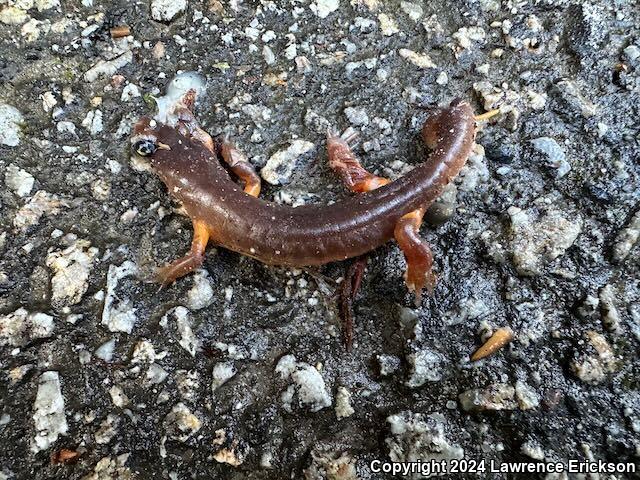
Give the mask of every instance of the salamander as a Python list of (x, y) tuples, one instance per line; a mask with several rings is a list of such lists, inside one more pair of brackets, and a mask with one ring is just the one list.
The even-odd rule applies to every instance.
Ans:
[[(144, 116), (136, 123), (131, 141), (136, 154), (147, 158), (152, 169), (167, 186), (169, 194), (180, 202), (193, 223), (194, 234), (191, 249), (186, 255), (159, 269), (156, 275), (158, 281), (168, 284), (202, 265), (206, 246), (210, 242), (268, 264), (296, 267), (320, 265), (360, 256), (394, 238), (398, 241), (407, 262), (406, 283), (419, 300), (423, 288), (432, 289), (437, 279), (432, 271), (433, 259), (429, 245), (417, 235), (425, 210), (461, 170), (473, 148), (476, 126), (472, 109), (467, 102), (455, 100), (426, 119), (421, 136), (431, 152), (426, 161), (395, 181), (373, 175), (363, 168), (351, 149), (355, 136), (351, 130), (340, 136), (334, 130), (327, 133), (328, 163), (355, 195), (330, 205), (315, 204), (293, 207), (259, 199), (260, 179), (245, 155), (229, 140), (216, 141), (199, 126), (192, 112), (196, 93), (192, 88), (177, 101), (165, 123)], [(243, 182), (244, 188), (230, 177), (229, 170)]]

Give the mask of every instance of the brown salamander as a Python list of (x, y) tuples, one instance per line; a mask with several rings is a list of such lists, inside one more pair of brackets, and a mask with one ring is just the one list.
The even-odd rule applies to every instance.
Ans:
[[(458, 100), (428, 118), (422, 131), (423, 139), (432, 152), (426, 161), (402, 177), (392, 182), (369, 173), (360, 165), (349, 145), (354, 136), (349, 134), (340, 136), (330, 131), (327, 138), (329, 163), (351, 191), (361, 193), (330, 205), (306, 205), (294, 208), (257, 198), (260, 188), (260, 179), (244, 155), (227, 140), (218, 144), (198, 126), (192, 113), (195, 92), (191, 91), (176, 104), (174, 125), (163, 124), (144, 117), (136, 124), (132, 144), (135, 152), (148, 158), (153, 169), (167, 186), (170, 194), (182, 203), (194, 226), (194, 236), (191, 250), (187, 255), (160, 269), (157, 275), (159, 282), (168, 283), (200, 266), (203, 262), (205, 247), (209, 241), (269, 264), (292, 266), (313, 266), (355, 257), (374, 249), (395, 237), (404, 253), (408, 267), (406, 275), (407, 284), (419, 300), (423, 287), (432, 288), (436, 279), (431, 270), (433, 259), (428, 245), (417, 235), (424, 212), (465, 164), (474, 144), (476, 126), (472, 110), (468, 103)], [(220, 161), (226, 162), (231, 171), (244, 182), (244, 189), (232, 179)]]

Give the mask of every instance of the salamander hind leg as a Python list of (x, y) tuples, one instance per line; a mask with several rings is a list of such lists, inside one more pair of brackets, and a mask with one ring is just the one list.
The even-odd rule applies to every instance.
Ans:
[(357, 258), (350, 266), (347, 271), (339, 292), (340, 300), (340, 311), (343, 322), (344, 340), (347, 351), (350, 351), (353, 343), (353, 328), (354, 324), (353, 303), (355, 297), (359, 290), (366, 266), (367, 256), (362, 256)]
[(245, 154), (238, 150), (232, 142), (225, 138), (221, 145), (221, 152), (223, 159), (229, 166), (233, 173), (239, 177), (245, 184), (244, 191), (251, 196), (258, 197), (261, 189), (261, 181), (253, 166), (248, 160)]
[(363, 168), (350, 147), (357, 141), (357, 134), (352, 128), (348, 128), (340, 137), (335, 130), (331, 129), (327, 132), (327, 146), (329, 165), (340, 177), (347, 188), (353, 192), (367, 192), (389, 183), (389, 180), (372, 174)]
[(424, 207), (404, 215), (397, 223), (394, 232), (395, 238), (404, 254), (407, 265), (407, 269), (405, 275), (405, 281), (409, 290), (414, 292), (416, 305), (420, 305), (421, 301), (423, 288), (427, 288), (430, 294), (435, 286), (437, 277), (432, 270), (433, 262), (433, 257), (431, 249), (425, 240), (419, 237), (418, 233), (426, 208)]
[(166, 285), (187, 274), (200, 267), (204, 260), (204, 252), (210, 236), (207, 225), (203, 222), (195, 220), (193, 222), (194, 233), (190, 251), (185, 255), (169, 264), (157, 269), (154, 275), (154, 280), (159, 283)]

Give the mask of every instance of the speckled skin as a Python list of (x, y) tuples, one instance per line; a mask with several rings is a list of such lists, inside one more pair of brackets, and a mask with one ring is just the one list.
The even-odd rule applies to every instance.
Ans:
[(256, 258), (265, 263), (292, 266), (305, 266), (318, 265), (358, 256), (378, 247), (393, 238), (395, 225), (402, 216), (422, 206), (428, 205), (436, 199), (445, 185), (457, 175), (471, 152), (475, 136), (475, 123), (470, 106), (466, 102), (454, 101), (451, 105), (429, 118), (423, 129), (423, 139), (433, 150), (427, 161), (396, 181), (372, 191), (329, 205), (284, 206), (247, 195), (229, 176), (214, 154), (197, 141), (185, 137), (169, 126), (161, 125), (154, 131), (158, 141), (170, 146), (171, 150), (158, 150), (151, 158), (152, 167), (167, 186), (170, 194), (183, 203), (185, 210), (193, 221), (202, 221), (208, 226), (211, 240), (231, 250)]

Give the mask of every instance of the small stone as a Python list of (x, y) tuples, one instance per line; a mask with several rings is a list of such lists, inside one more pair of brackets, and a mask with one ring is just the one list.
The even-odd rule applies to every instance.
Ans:
[(8, 1), (4, 0), (2, 4), (9, 4), (21, 9), (27, 11), (33, 8), (35, 4), (35, 0), (10, 0)]
[(38, 11), (40, 12), (48, 10), (54, 8), (60, 7), (60, 0), (35, 0), (35, 4)]
[(222, 363), (218, 363), (213, 367), (212, 374), (212, 391), (214, 394), (216, 390), (230, 379), (236, 374), (236, 370), (232, 362), (224, 362)]
[(48, 91), (41, 95), (43, 110), (46, 112), (50, 112), (57, 103), (57, 101), (55, 97), (51, 91)]
[(476, 72), (481, 74), (484, 75), (488, 75), (490, 68), (490, 66), (487, 62), (476, 67)]
[(296, 166), (297, 162), (302, 155), (312, 150), (315, 146), (312, 142), (301, 140), (293, 140), (286, 149), (280, 150), (272, 155), (260, 172), (262, 177), (270, 184), (275, 185), (287, 183)]
[(534, 110), (544, 110), (546, 105), (547, 99), (547, 95), (543, 93), (539, 93), (529, 89), (526, 93), (528, 100), (528, 105)]
[(561, 146), (552, 138), (548, 137), (540, 137), (530, 141), (535, 150), (545, 156), (548, 165), (556, 169), (556, 178), (561, 178), (571, 170), (571, 166), (566, 159), (565, 153)]
[(101, 77), (110, 78), (121, 68), (127, 65), (133, 60), (133, 53), (129, 50), (119, 56), (111, 60), (100, 60), (83, 75), (86, 82), (92, 82)]
[(226, 432), (222, 429), (215, 431), (218, 435), (214, 441), (214, 445), (220, 444), (226, 442), (230, 446), (222, 448), (215, 453), (212, 457), (218, 462), (227, 464), (236, 467), (240, 466), (244, 462), (247, 451), (243, 448), (239, 448), (239, 443), (236, 439), (229, 442), (226, 438)]
[(151, 15), (153, 19), (157, 21), (168, 22), (172, 21), (175, 17), (185, 11), (187, 7), (187, 0), (151, 0)]
[(114, 405), (119, 408), (123, 408), (129, 404), (129, 400), (121, 387), (114, 385), (109, 390), (109, 394), (111, 398)]
[(423, 8), (419, 4), (405, 1), (401, 1), (401, 7), (402, 11), (408, 15), (412, 20), (416, 22), (422, 17), (423, 13)]
[(40, 189), (29, 200), (17, 213), (13, 221), (14, 226), (19, 230), (23, 230), (33, 225), (36, 225), (44, 214), (57, 215), (61, 210), (61, 206), (67, 206), (66, 203), (58, 199), (58, 197)]
[(128, 102), (134, 98), (142, 96), (141, 95), (138, 87), (134, 84), (128, 83), (123, 89), (121, 95), (121, 101)]
[(136, 265), (130, 261), (125, 261), (120, 266), (110, 265), (108, 269), (106, 291), (101, 322), (104, 325), (112, 332), (120, 332), (131, 333), (136, 320), (136, 308), (133, 307), (130, 299), (121, 295), (116, 295), (115, 291), (121, 279), (134, 275), (137, 271)]
[(153, 363), (157, 357), (153, 344), (148, 340), (144, 339), (136, 343), (133, 350), (131, 362), (135, 364), (140, 363)]
[(77, 134), (76, 133), (76, 125), (69, 121), (61, 121), (56, 124), (56, 128), (58, 132), (63, 133), (69, 133), (73, 135)]
[(304, 362), (297, 362), (293, 355), (285, 355), (279, 360), (275, 370), (283, 379), (291, 379), (293, 383), (281, 396), (285, 408), (288, 412), (292, 410), (291, 405), (294, 396), (297, 392), (300, 405), (307, 405), (313, 413), (332, 405), (332, 399), (326, 387), (324, 380), (316, 368)]
[(24, 121), (23, 117), (19, 110), (12, 106), (4, 103), (0, 103), (0, 143), (12, 147), (16, 146), (20, 143), (20, 139), (19, 135), (21, 127)]
[(405, 48), (399, 49), (399, 55), (404, 58), (408, 60), (412, 63), (418, 67), (423, 69), (430, 68), (436, 68), (436, 65), (426, 53), (418, 53), (414, 51)]
[(565, 253), (568, 248), (575, 242), (582, 229), (582, 222), (579, 216), (569, 217), (559, 210), (551, 210), (536, 220), (532, 220), (529, 213), (513, 206), (506, 211), (510, 215), (512, 239), (511, 244), (512, 260), (517, 271), (522, 275), (531, 276), (540, 275), (545, 264), (549, 263)]
[(112, 360), (115, 348), (115, 343), (116, 345), (115, 339), (111, 339), (101, 345), (95, 350), (94, 355), (98, 358), (108, 363)]
[(169, 414), (165, 417), (164, 424), (168, 436), (173, 439), (183, 442), (187, 441), (192, 436), (200, 430), (202, 424), (199, 418), (191, 412), (187, 406), (183, 403), (179, 403), (174, 406)]
[(358, 108), (353, 107), (349, 107), (344, 110), (345, 114), (350, 123), (355, 126), (369, 125), (369, 118), (367, 114), (366, 110)]
[(444, 71), (443, 71), (439, 73), (436, 79), (436, 83), (440, 85), (446, 85), (448, 82), (448, 76), (446, 72)]
[(311, 451), (312, 464), (302, 472), (304, 480), (360, 480), (366, 477), (359, 476), (356, 467), (356, 460), (350, 453), (326, 448), (322, 443)]
[(304, 119), (304, 124), (313, 131), (319, 134), (326, 134), (327, 130), (331, 127), (331, 123), (326, 118), (321, 116), (311, 109), (307, 109)]
[(483, 28), (476, 26), (470, 27), (463, 27), (456, 31), (452, 36), (458, 43), (461, 48), (466, 49), (470, 49), (473, 41), (481, 42), (485, 40), (486, 34)]
[(276, 58), (272, 50), (268, 45), (264, 45), (262, 51), (263, 57), (267, 65), (271, 65), (275, 63), (276, 59)]
[(296, 56), (295, 58), (296, 68), (297, 72), (301, 74), (306, 74), (312, 72), (313, 70), (312, 64), (306, 56)]
[(455, 183), (451, 182), (443, 188), (442, 192), (440, 195), (427, 211), (424, 218), (432, 225), (441, 225), (454, 215), (455, 212), (458, 205), (457, 200), (457, 196), (458, 190)]
[(395, 34), (400, 31), (396, 22), (395, 19), (384, 13), (378, 14), (378, 19), (380, 23), (382, 34), (385, 36), (390, 36)]
[(90, 133), (91, 135), (95, 135), (103, 131), (103, 115), (101, 110), (95, 110), (93, 111), (89, 111), (82, 122), (82, 126), (86, 128)]
[(380, 375), (384, 376), (388, 376), (398, 371), (400, 367), (401, 363), (401, 359), (393, 355), (389, 355), (383, 354), (377, 356), (377, 360), (379, 365)]
[(54, 322), (52, 316), (40, 312), (30, 313), (25, 308), (21, 308), (6, 315), (0, 316), (0, 346), (8, 345), (13, 346), (22, 346), (27, 344), (36, 339), (46, 338), (52, 336), (54, 329)]
[(460, 394), (459, 398), (461, 405), (464, 410), (473, 412), (491, 410), (512, 410), (516, 408), (517, 404), (515, 400), (515, 390), (513, 386), (506, 384), (494, 384), (485, 389), (474, 389), (468, 390)]
[(592, 355), (584, 356), (572, 362), (572, 367), (577, 377), (584, 382), (590, 384), (597, 384), (602, 382), (607, 378), (607, 374), (614, 372), (618, 369), (615, 353), (603, 335), (594, 331), (588, 331), (586, 335), (591, 345), (596, 351), (596, 355)]
[(340, 0), (316, 0), (311, 4), (310, 8), (318, 17), (324, 19), (330, 14), (338, 9), (340, 5)]
[(191, 401), (195, 399), (197, 393), (201, 390), (200, 386), (199, 373), (195, 370), (181, 370), (183, 369), (175, 371), (175, 381), (178, 388), (178, 392), (181, 397), (186, 400)]
[(495, 12), (500, 10), (501, 5), (500, 0), (480, 0), (479, 5), (482, 11), (487, 12)]
[(297, 55), (297, 47), (295, 43), (291, 43), (293, 44), (288, 45), (285, 50), (284, 53), (285, 57), (289, 60), (294, 60)]
[(108, 444), (115, 436), (117, 432), (117, 426), (119, 422), (118, 416), (113, 414), (109, 414), (105, 420), (101, 422), (99, 430), (96, 432), (94, 437), (97, 444), (104, 445)]
[(153, 385), (162, 383), (168, 376), (168, 372), (158, 365), (153, 362), (149, 367), (146, 374), (145, 378), (148, 383), (149, 384)]
[(20, 25), (26, 22), (30, 18), (26, 11), (22, 9), (18, 8), (14, 6), (6, 6), (0, 10), (0, 22), (9, 25)]
[(616, 238), (616, 242), (613, 248), (613, 257), (616, 262), (621, 262), (626, 259), (634, 246), (638, 241), (640, 237), (640, 209), (634, 215), (626, 228), (622, 229)]
[(453, 459), (462, 459), (464, 455), (464, 449), (458, 445), (450, 441), (445, 434), (446, 426), (444, 415), (437, 413), (427, 415), (420, 413), (414, 413), (409, 410), (387, 417), (390, 435), (384, 440), (389, 450), (389, 457), (392, 462), (447, 462)]
[(182, 348), (188, 352), (193, 358), (201, 345), (199, 341), (193, 332), (189, 315), (190, 313), (188, 309), (182, 306), (178, 306), (168, 311), (161, 320), (160, 323), (165, 328), (169, 326), (169, 319), (174, 319), (177, 333), (180, 337), (178, 341)]
[(52, 289), (52, 305), (57, 309), (79, 303), (82, 297), (88, 288), (88, 281), (93, 262), (98, 253), (98, 249), (90, 246), (90, 242), (86, 240), (77, 240), (74, 244), (62, 251), (58, 250), (47, 254), (46, 264), (54, 273), (51, 283)]
[(629, 62), (633, 64), (634, 63), (640, 58), (640, 49), (638, 46), (634, 45), (630, 45), (625, 48), (623, 52), (625, 57)]
[(277, 38), (277, 36), (273, 30), (268, 30), (261, 36), (261, 40), (265, 43), (267, 43), (276, 38)]
[(515, 384), (515, 397), (521, 410), (527, 410), (534, 409), (538, 407), (540, 403), (540, 397), (533, 388), (528, 385), (524, 382), (518, 380)]
[[(114, 479), (123, 480), (135, 480), (138, 476), (125, 466), (125, 465), (130, 453), (125, 453), (113, 458), (107, 457), (102, 458), (94, 467), (93, 473), (82, 477), (82, 480), (110, 480)], [(83, 0), (84, 3), (87, 0)]]
[(562, 80), (554, 85), (552, 91), (562, 103), (562, 112), (565, 116), (569, 114), (579, 114), (585, 118), (589, 118), (597, 114), (597, 108), (591, 101), (584, 97), (578, 86), (574, 81), (568, 80)]
[(31, 191), (35, 181), (33, 176), (28, 172), (20, 168), (13, 164), (10, 164), (7, 168), (5, 174), (5, 183), (7, 187), (20, 197), (26, 197)]
[(339, 420), (347, 417), (351, 416), (355, 411), (351, 405), (351, 394), (347, 388), (343, 387), (339, 387), (337, 391), (336, 398), (336, 403), (335, 408), (336, 416)]
[(163, 59), (166, 53), (165, 45), (162, 41), (157, 41), (152, 50), (152, 56), (156, 59)]
[(46, 371), (39, 376), (38, 383), (38, 388), (34, 405), (35, 412), (33, 416), (36, 433), (32, 447), (32, 451), (36, 452), (48, 449), (51, 445), (57, 441), (59, 436), (67, 433), (68, 427), (65, 415), (64, 404), (64, 399), (62, 395), (60, 380), (58, 372), (52, 371)]
[(376, 151), (380, 151), (381, 147), (380, 143), (378, 139), (372, 139), (374, 140), (367, 141), (362, 144), (362, 147), (365, 152)]
[(531, 441), (526, 441), (521, 447), (521, 452), (525, 455), (529, 456), (529, 457), (539, 461), (543, 461), (545, 457), (544, 452), (542, 448), (537, 442)]
[(383, 68), (379, 68), (376, 72), (376, 77), (380, 82), (384, 82), (388, 79), (389, 75), (389, 71), (388, 70)]
[(204, 270), (200, 270), (196, 274), (192, 276), (193, 280), (193, 287), (187, 292), (187, 307), (191, 310), (198, 310), (207, 307), (213, 303), (214, 292), (210, 280), (208, 273)]
[(438, 381), (442, 379), (441, 364), (444, 362), (442, 356), (436, 352), (428, 349), (423, 349), (416, 353), (413, 353), (407, 356), (407, 360), (412, 368), (411, 376), (406, 383), (408, 387), (415, 388), (424, 385), (427, 381), (432, 382)]

